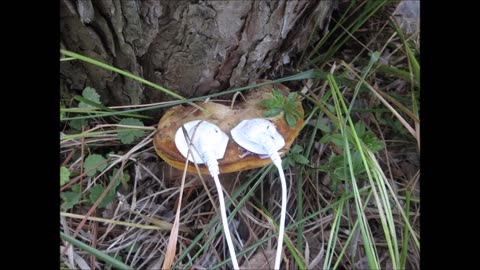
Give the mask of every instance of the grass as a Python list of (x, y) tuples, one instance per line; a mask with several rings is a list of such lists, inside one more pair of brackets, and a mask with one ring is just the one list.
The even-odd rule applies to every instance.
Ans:
[[(288, 188), (288, 208), (282, 268), (316, 269), (369, 268), (419, 269), (419, 156), (420, 142), (419, 96), (420, 80), (419, 49), (414, 35), (405, 36), (390, 16), (393, 6), (382, 1), (361, 1), (356, 4), (347, 4), (344, 14), (338, 14), (328, 36), (317, 41), (311, 36), (292, 76), (276, 79), (302, 95), (306, 121), (295, 143), (303, 147), (302, 155), (308, 158), (308, 164), (295, 164), (284, 169)], [(119, 120), (126, 117), (141, 117), (140, 112), (203, 100), (254, 88), (250, 85), (241, 88), (190, 99), (180, 97), (175, 101), (139, 107), (107, 108), (100, 104), (90, 103), (93, 108), (76, 108), (76, 102), (86, 100), (77, 97), (74, 101), (65, 101), (62, 110), (61, 163), (71, 172), (71, 180), (61, 188), (61, 192), (78, 192), (81, 198), (69, 209), (61, 209), (62, 265), (75, 268), (74, 258), (81, 258), (89, 265), (95, 264), (104, 269), (131, 267), (135, 269), (160, 268), (170, 259), (173, 268), (203, 267), (210, 269), (229, 267), (230, 261), (216, 209), (218, 202), (215, 186), (208, 178), (173, 170), (157, 157), (151, 144), (155, 126), (140, 127), (122, 126), (129, 129), (144, 130), (147, 134), (126, 145), (117, 138)], [(223, 182), (229, 218), (240, 265), (250, 262), (255, 256), (275, 249), (280, 209), (279, 179), (274, 166), (270, 165), (256, 170), (220, 175)], [(105, 155), (108, 166), (92, 177), (86, 176), (93, 168), (84, 168), (83, 161), (91, 153)], [(145, 80), (74, 53), (62, 51), (69, 61), (85, 61), (148, 84)], [(109, 194), (111, 188), (115, 191), (110, 203), (104, 208), (95, 207)], [(100, 197), (93, 201), (89, 198), (96, 184), (102, 185)], [(71, 127), (74, 120), (86, 121), (86, 125), (78, 130)], [(116, 187), (115, 180), (129, 174), (130, 180)], [(155, 85), (158, 90), (168, 93), (168, 89)]]

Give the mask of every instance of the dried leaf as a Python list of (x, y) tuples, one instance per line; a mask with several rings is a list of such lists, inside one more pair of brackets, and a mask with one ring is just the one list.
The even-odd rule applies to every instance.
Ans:
[(274, 265), (275, 258), (276, 252), (274, 249), (270, 249), (272, 250), (268, 250), (257, 252), (249, 261), (245, 261), (240, 267), (240, 269), (246, 269), (244, 270), (251, 269), (273, 269)]

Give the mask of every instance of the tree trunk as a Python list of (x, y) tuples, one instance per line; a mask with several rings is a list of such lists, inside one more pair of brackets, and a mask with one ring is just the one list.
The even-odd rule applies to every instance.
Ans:
[[(109, 64), (132, 73), (160, 85), (185, 97), (199, 96), (253, 83), (257, 78), (275, 75), (279, 68), (290, 62), (290, 57), (303, 50), (309, 35), (314, 31), (314, 39), (320, 38), (325, 25), (329, 19), (335, 1), (159, 1), (105, 0), (99, 1), (81, 0), (61, 0), (61, 47)], [(61, 64), (61, 81), (62, 91), (80, 91), (87, 86), (95, 88), (100, 94), (102, 103), (106, 105), (118, 105), (137, 104), (173, 100), (161, 92), (133, 80), (80, 61), (68, 61)]]

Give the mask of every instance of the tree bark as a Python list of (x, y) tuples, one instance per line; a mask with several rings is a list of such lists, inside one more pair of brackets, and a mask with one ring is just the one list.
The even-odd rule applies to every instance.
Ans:
[[(185, 97), (199, 96), (253, 83), (257, 79), (266, 75), (275, 75), (278, 69), (290, 62), (290, 57), (303, 50), (312, 31), (314, 40), (320, 38), (336, 1), (160, 1), (104, 0), (100, 1), (80, 0), (61, 0), (61, 47), (109, 64), (132, 73), (160, 85)], [(87, 86), (95, 88), (100, 95), (102, 103), (106, 105), (126, 105), (173, 100), (161, 92), (128, 78), (81, 61), (61, 62), (61, 85), (63, 91), (80, 91)]]

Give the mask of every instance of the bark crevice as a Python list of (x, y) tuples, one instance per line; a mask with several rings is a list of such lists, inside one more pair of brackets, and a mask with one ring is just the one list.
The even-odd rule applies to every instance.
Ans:
[[(335, 1), (196, 1), (163, 1), (147, 0), (143, 1), (121, 0), (79, 1), (61, 0), (61, 43), (65, 49), (85, 55), (128, 71), (164, 87), (186, 97), (199, 96), (249, 84), (264, 76), (267, 70), (269, 76), (273, 75), (287, 55), (298, 53), (300, 41), (304, 41), (312, 29), (316, 20), (322, 26), (328, 24), (329, 16), (325, 16), (319, 20), (307, 18), (330, 13)], [(135, 104), (164, 101), (173, 99), (154, 89), (144, 86), (133, 80), (79, 61), (61, 63), (61, 75), (63, 91), (80, 91), (86, 86), (94, 87), (100, 93), (102, 102), (107, 105), (118, 105)]]

